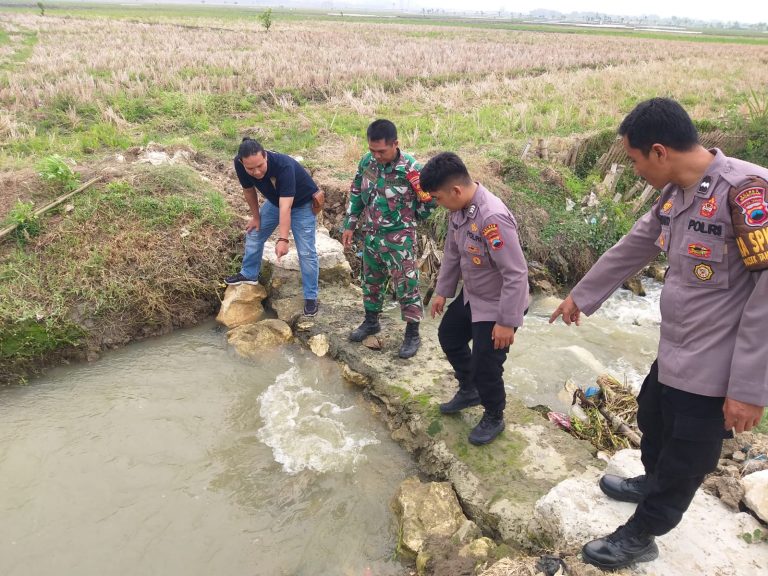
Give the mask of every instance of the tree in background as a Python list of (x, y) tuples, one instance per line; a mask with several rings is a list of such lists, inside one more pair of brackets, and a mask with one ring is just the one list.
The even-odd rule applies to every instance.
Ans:
[(258, 16), (259, 21), (260, 21), (263, 28), (268, 32), (271, 27), (273, 22), (272, 13), (272, 8), (268, 8), (261, 12)]
[(39, 8), (41, 17), (42, 16), (45, 16), (45, 7), (43, 3), (44, 2), (39, 1), (38, 3), (37, 1), (37, 7)]

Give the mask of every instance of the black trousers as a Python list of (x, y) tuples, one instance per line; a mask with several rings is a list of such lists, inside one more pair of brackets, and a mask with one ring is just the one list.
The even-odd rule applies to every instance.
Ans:
[[(473, 322), (470, 305), (464, 304), (463, 290), (448, 307), (440, 324), (438, 334), (441, 346), (453, 368), (461, 389), (468, 390), (476, 388), (480, 396), (483, 407), (490, 413), (499, 414), (504, 410), (506, 403), (506, 396), (503, 379), (503, 366), (510, 348), (495, 350), (491, 336), (495, 321)], [(471, 351), (469, 345), (469, 341), (473, 341)]]
[(703, 396), (679, 390), (665, 385), (658, 380), (658, 364), (654, 362), (638, 396), (638, 424), (643, 434), (641, 445), (641, 458), (650, 483), (650, 492), (638, 506), (632, 522), (637, 523), (651, 534), (664, 535), (678, 525), (706, 474), (716, 469), (722, 448), (723, 439), (732, 435), (724, 430), (723, 398)]

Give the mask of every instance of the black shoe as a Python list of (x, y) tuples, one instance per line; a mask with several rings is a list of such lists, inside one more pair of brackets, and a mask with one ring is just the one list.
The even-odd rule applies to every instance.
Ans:
[(313, 317), (317, 315), (319, 310), (319, 301), (311, 299), (305, 299), (305, 302), (303, 311), (303, 315), (307, 317)]
[(600, 478), (599, 485), (602, 491), (612, 499), (624, 502), (639, 503), (644, 499), (648, 492), (650, 484), (645, 475), (629, 478), (624, 478), (614, 475), (607, 474)]
[(637, 562), (646, 562), (654, 560), (658, 557), (658, 548), (655, 542), (655, 537), (641, 529), (632, 525), (631, 521), (606, 537), (594, 540), (586, 544), (582, 549), (583, 562), (594, 565), (603, 570), (614, 570), (626, 567)]
[(403, 342), (399, 351), (399, 357), (405, 359), (415, 356), (420, 346), (421, 342), (419, 332), (419, 322), (408, 322), (407, 325)]
[(502, 414), (493, 414), (486, 411), (481, 420), (473, 429), (470, 433), (468, 438), (470, 443), (477, 445), (484, 445), (493, 441), (505, 428), (504, 418)]
[(480, 405), (481, 401), (479, 394), (475, 388), (467, 390), (459, 388), (459, 390), (450, 401), (439, 405), (440, 412), (443, 414), (454, 414), (468, 408)]
[(379, 313), (366, 311), (364, 322), (350, 334), (349, 339), (354, 342), (361, 342), (368, 336), (376, 334), (382, 330), (379, 321)]
[(247, 278), (238, 272), (237, 274), (231, 276), (225, 277), (224, 281), (227, 285), (234, 286), (243, 284), (252, 285), (258, 285), (258, 279), (251, 280)]

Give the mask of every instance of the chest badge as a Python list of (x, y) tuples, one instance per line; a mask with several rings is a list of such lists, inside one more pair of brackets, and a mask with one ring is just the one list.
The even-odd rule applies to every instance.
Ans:
[(696, 243), (692, 243), (688, 245), (688, 254), (692, 256), (698, 258), (707, 259), (711, 258), (712, 250), (710, 247), (703, 244)]
[(714, 274), (712, 267), (708, 264), (699, 264), (694, 267), (694, 276), (701, 281), (710, 281)]
[(672, 210), (673, 206), (673, 201), (670, 199), (665, 202), (662, 208), (662, 212), (667, 213), (668, 213)]
[(478, 228), (477, 224), (473, 222), (470, 226), (470, 230), (474, 233), (476, 233), (478, 232)]
[(700, 215), (705, 218), (711, 218), (716, 212), (718, 207), (716, 198), (714, 196), (708, 200), (701, 205), (700, 210)]

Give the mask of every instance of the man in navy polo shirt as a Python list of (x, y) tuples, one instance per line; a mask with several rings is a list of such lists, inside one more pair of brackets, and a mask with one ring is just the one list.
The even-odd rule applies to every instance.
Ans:
[[(275, 229), (279, 229), (275, 252), (278, 259), (289, 252), (289, 231), (293, 232), (299, 259), (305, 303), (304, 312), (305, 316), (315, 316), (318, 311), (318, 289), (319, 267), (315, 244), (316, 218), (313, 208), (313, 198), (322, 204), (322, 193), (306, 170), (292, 157), (272, 151), (266, 151), (258, 141), (245, 137), (240, 145), (234, 166), (252, 215), (246, 227), (245, 251), (241, 271), (224, 279), (228, 285), (257, 284), (261, 266), (264, 245)], [(257, 190), (265, 196), (266, 202), (259, 208)]]

